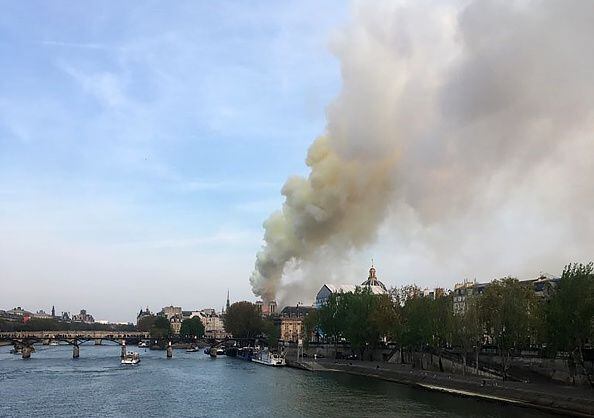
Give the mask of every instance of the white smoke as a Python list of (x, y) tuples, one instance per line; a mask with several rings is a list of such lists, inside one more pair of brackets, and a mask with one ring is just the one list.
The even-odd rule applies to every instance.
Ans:
[[(258, 254), (251, 282), (255, 294), (273, 300), (282, 286), (287, 266), (308, 268), (324, 254), (339, 257), (373, 242), (388, 213), (395, 231), (406, 230), (411, 217), (420, 225), (440, 227), (443, 234), (459, 234), (464, 228), (501, 218), (509, 209), (518, 223), (531, 221), (522, 217), (522, 204), (542, 205), (543, 222), (560, 218), (549, 245), (525, 241), (526, 248), (536, 244), (546, 253), (572, 237), (584, 248), (592, 250), (594, 242), (594, 194), (592, 188), (594, 140), (594, 56), (591, 43), (594, 38), (594, 2), (545, 0), (461, 2), (362, 2), (355, 5), (352, 21), (332, 47), (341, 62), (343, 85), (340, 95), (329, 107), (327, 133), (311, 145), (306, 162), (312, 171), (308, 178), (290, 177), (281, 191), (286, 198), (282, 210), (272, 214), (265, 223), (264, 247)], [(445, 246), (425, 237), (430, 252), (439, 253)], [(509, 208), (511, 198), (516, 204)]]

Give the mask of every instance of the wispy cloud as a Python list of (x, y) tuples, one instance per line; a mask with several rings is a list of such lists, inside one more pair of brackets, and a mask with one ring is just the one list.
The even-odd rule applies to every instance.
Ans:
[(87, 73), (80, 70), (69, 64), (62, 63), (58, 66), (76, 81), (85, 92), (93, 96), (106, 107), (111, 108), (121, 107), (130, 103), (130, 100), (125, 93), (125, 83), (120, 76), (114, 73), (106, 71)]
[(78, 48), (81, 49), (106, 50), (111, 50), (120, 49), (122, 48), (99, 43), (85, 43), (69, 42), (49, 40), (44, 40), (36, 43), (38, 44), (50, 47)]

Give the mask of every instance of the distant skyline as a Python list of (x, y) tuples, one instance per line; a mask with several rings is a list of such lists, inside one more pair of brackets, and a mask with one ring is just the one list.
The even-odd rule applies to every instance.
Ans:
[[(467, 278), (483, 282), (510, 275), (524, 280), (545, 273), (559, 276), (565, 263), (590, 261), (594, 253), (593, 183), (594, 59), (590, 51), (594, 2), (361, 1), (217, 2), (198, 1), (126, 3), (111, 1), (92, 3), (57, 1), (5, 2), (0, 21), (0, 309), (22, 308), (77, 312), (84, 308), (98, 320), (134, 321), (140, 307), (157, 311), (168, 304), (188, 309), (223, 308), (229, 288), (231, 301), (256, 300), (249, 281), (264, 236), (263, 221), (284, 206), (281, 191), (288, 178), (293, 184), (292, 216), (286, 217), (292, 247), (272, 233), (268, 261), (285, 272), (278, 284), (279, 303), (312, 303), (321, 282), (361, 284), (374, 257), (378, 278), (388, 286), (452, 287)], [(330, 186), (317, 189), (290, 176), (309, 176), (306, 160), (311, 143), (325, 133), (332, 139), (328, 148), (340, 161), (318, 166), (314, 181), (328, 181)], [(350, 174), (342, 163), (360, 158)], [(370, 175), (385, 162), (381, 176)]]

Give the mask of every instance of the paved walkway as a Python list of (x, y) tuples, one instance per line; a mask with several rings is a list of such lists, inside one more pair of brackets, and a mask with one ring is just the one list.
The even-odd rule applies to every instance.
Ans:
[(586, 387), (577, 387), (564, 385), (512, 382), (469, 376), (456, 375), (445, 373), (412, 369), (410, 365), (406, 365), (378, 362), (350, 361), (338, 361), (326, 359), (321, 359), (316, 362), (316, 369), (323, 368), (328, 371), (344, 372), (354, 374), (369, 376), (411, 385), (430, 390), (436, 390), (464, 396), (478, 397), (488, 400), (518, 404), (575, 416), (594, 417), (594, 389)]

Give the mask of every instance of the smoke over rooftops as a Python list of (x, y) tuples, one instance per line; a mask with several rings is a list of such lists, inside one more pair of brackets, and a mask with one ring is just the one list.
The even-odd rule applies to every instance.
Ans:
[[(372, 244), (389, 213), (393, 229), (406, 229), (411, 219), (423, 226), (437, 226), (454, 236), (461, 234), (460, 223), (468, 225), (523, 220), (522, 211), (530, 202), (539, 207), (538, 217), (546, 229), (553, 222), (554, 232), (549, 242), (526, 241), (526, 246), (547, 252), (569, 238), (586, 248), (594, 248), (592, 165), (594, 121), (594, 56), (591, 52), (591, 41), (594, 37), (594, 1), (474, 1), (466, 5), (422, 2), (362, 2), (353, 9), (353, 20), (331, 47), (342, 63), (343, 89), (327, 110), (327, 132), (311, 145), (306, 161), (311, 171), (308, 178), (290, 177), (281, 190), (286, 202), (264, 222), (264, 246), (257, 256), (251, 283), (255, 294), (271, 301), (284, 286), (283, 276), (288, 268), (307, 268), (322, 251), (339, 257)], [(436, 254), (444, 249), (427, 238), (424, 245)]]

